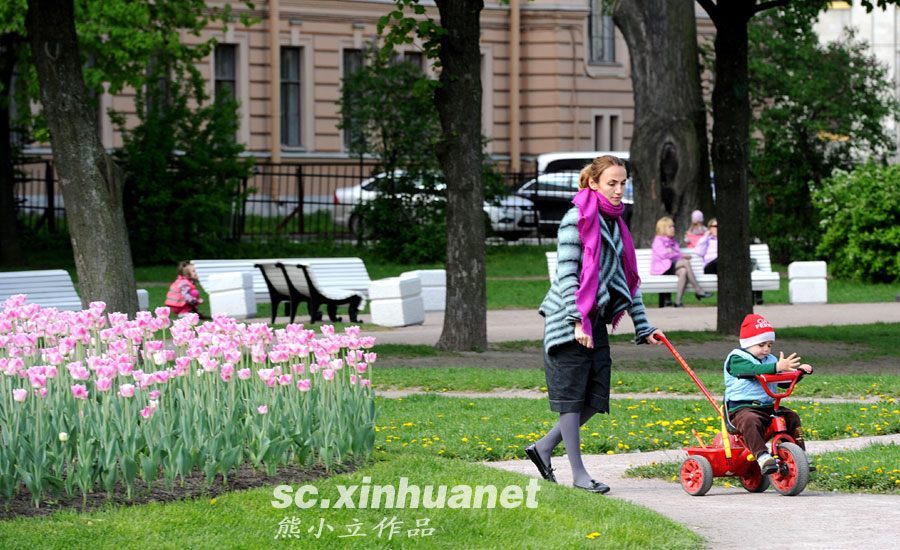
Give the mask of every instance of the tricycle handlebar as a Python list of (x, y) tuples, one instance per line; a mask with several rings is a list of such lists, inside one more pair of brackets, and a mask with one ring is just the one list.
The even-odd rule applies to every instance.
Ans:
[[(775, 399), (779, 399), (790, 396), (796, 384), (805, 373), (800, 369), (781, 373), (756, 375), (757, 380), (760, 382), (766, 394)], [(790, 382), (789, 387), (783, 392), (774, 394), (767, 384), (774, 383), (783, 383)]]

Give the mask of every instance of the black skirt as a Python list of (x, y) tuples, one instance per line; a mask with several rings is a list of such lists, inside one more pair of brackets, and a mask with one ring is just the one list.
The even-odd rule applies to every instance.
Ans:
[(602, 319), (592, 324), (594, 348), (589, 349), (574, 341), (554, 348), (549, 355), (545, 350), (544, 357), (546, 381), (551, 410), (561, 413), (581, 412), (587, 405), (602, 413), (609, 413), (609, 406), (611, 367), (611, 359), (607, 329)]

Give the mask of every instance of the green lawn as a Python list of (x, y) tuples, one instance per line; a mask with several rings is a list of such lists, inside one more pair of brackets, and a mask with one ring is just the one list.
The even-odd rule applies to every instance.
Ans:
[[(818, 471), (811, 475), (807, 490), (827, 491), (900, 494), (900, 446), (876, 444), (858, 450), (830, 452), (812, 455)], [(681, 464), (677, 462), (667, 462), (627, 469), (626, 475), (632, 477), (667, 479), (676, 483)], [(714, 478), (714, 484), (729, 487), (740, 486), (735, 478)]]
[[(150, 504), (82, 514), (64, 512), (42, 519), (18, 519), (0, 523), (0, 547), (8, 549), (121, 547), (170, 548), (269, 548), (285, 541), (275, 539), (280, 522), (296, 518), (299, 523), (295, 544), (368, 548), (498, 548), (512, 544), (518, 548), (542, 548), (551, 541), (554, 547), (573, 548), (601, 546), (617, 548), (697, 548), (702, 540), (686, 528), (644, 508), (620, 500), (609, 499), (538, 480), (530, 507), (524, 497), (530, 478), (463, 461), (407, 453), (382, 460), (354, 472), (314, 482), (319, 498), (338, 502), (337, 485), (391, 485), (398, 488), (402, 477), (421, 487), (447, 485), (447, 496), (454, 495), (453, 487), (461, 483), (471, 487), (494, 485), (498, 493), (511, 484), (520, 486), (523, 496), (518, 507), (459, 509), (402, 508), (326, 509), (273, 508), (273, 489), (265, 488), (228, 493), (211, 500), (207, 498), (164, 504)], [(435, 530), (428, 536), (409, 536), (418, 527)], [(355, 532), (367, 535), (359, 538), (338, 538)], [(390, 538), (390, 523), (397, 525), (398, 531)], [(321, 539), (314, 538), (321, 526)]]
[[(524, 458), (523, 446), (540, 438), (554, 424), (556, 415), (550, 411), (546, 400), (519, 398), (494, 398), (484, 399), (452, 398), (429, 394), (397, 399), (378, 399), (376, 456), (383, 457), (406, 452), (476, 461)], [(706, 401), (668, 399), (614, 400), (610, 415), (601, 415), (591, 420), (583, 430), (583, 451), (591, 455), (679, 448), (692, 442), (691, 430), (695, 429), (702, 434), (715, 434), (720, 426), (717, 414)], [(788, 404), (801, 415), (808, 439), (834, 439), (900, 432), (900, 409), (896, 403), (858, 404), (825, 404), (797, 399)], [(564, 452), (561, 445), (556, 452)]]

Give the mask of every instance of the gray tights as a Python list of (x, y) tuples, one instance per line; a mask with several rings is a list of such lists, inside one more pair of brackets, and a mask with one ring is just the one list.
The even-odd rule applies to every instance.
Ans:
[(556, 425), (541, 439), (535, 443), (536, 449), (545, 463), (549, 465), (553, 450), (561, 441), (565, 441), (565, 446), (572, 472), (574, 485), (581, 487), (586, 487), (590, 486), (592, 478), (585, 469), (581, 455), (580, 446), (580, 426), (584, 424), (599, 411), (591, 406), (586, 406), (580, 413), (560, 413), (560, 418)]

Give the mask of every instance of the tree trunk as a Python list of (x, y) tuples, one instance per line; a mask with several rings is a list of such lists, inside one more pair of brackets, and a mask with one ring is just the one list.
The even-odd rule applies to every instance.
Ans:
[(104, 149), (96, 129), (94, 112), (87, 103), (74, 20), (74, 1), (29, 0), (26, 24), (41, 90), (41, 103), (48, 122), (54, 158), (66, 207), (67, 222), (74, 252), (81, 299), (84, 306), (93, 301), (107, 302), (108, 310), (134, 314), (138, 308), (131, 253), (122, 205), (123, 177), (120, 170)]
[(634, 173), (634, 216), (630, 224), (636, 246), (648, 247), (653, 239), (657, 220), (664, 215), (675, 218), (678, 240), (690, 224), (690, 212), (704, 204), (711, 204), (705, 108), (701, 91), (695, 17), (693, 0), (621, 0), (613, 5), (613, 20), (625, 37), (629, 49), (635, 102), (635, 122), (630, 154)]
[(480, 76), (481, 58), (479, 43), (480, 35), (480, 13), (483, 8), (483, 0), (436, 0), (445, 34), (440, 40), (439, 57), (441, 64), (440, 86), (436, 93), (435, 100), (443, 133), (436, 153), (447, 181), (447, 297), (443, 328), (437, 347), (446, 350), (484, 350), (487, 345), (486, 324), (485, 225), (483, 206), (481, 109), (482, 93)]
[(0, 34), (0, 139), (7, 145), (0, 149), (0, 265), (12, 266), (21, 264), (22, 254), (17, 231), (17, 215), (15, 205), (13, 145), (10, 141), (12, 124), (10, 107), (14, 92), (11, 88), (13, 75), (17, 58), (17, 50), (22, 37), (15, 33)]
[(747, 184), (747, 171), (749, 159), (749, 137), (751, 114), (748, 80), (748, 24), (754, 0), (739, 2), (719, 2), (714, 12), (710, 14), (716, 27), (715, 50), (715, 83), (713, 91), (713, 144), (712, 155), (716, 181), (716, 213), (719, 220), (718, 300), (717, 331), (724, 334), (737, 335), (743, 317), (753, 311), (749, 248), (749, 202)]

